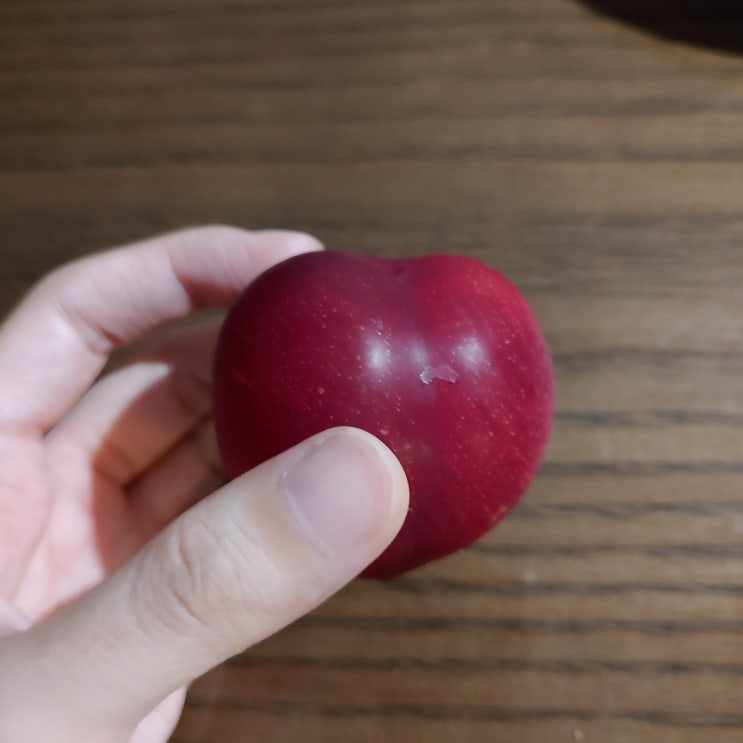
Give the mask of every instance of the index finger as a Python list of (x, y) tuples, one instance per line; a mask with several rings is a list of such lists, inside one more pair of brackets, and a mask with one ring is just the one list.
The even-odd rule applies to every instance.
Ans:
[(279, 231), (250, 233), (236, 228), (218, 226), (186, 230), (86, 257), (56, 270), (36, 285), (0, 329), (0, 430), (40, 434), (50, 429), (77, 401), (100, 372), (113, 349), (131, 343), (159, 325), (207, 307), (227, 305), (241, 289), (266, 268), (286, 258), (322, 247), (318, 241), (305, 234)]

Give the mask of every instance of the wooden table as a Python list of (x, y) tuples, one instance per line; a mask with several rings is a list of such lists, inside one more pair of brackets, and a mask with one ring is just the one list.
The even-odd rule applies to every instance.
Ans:
[(478, 256), (505, 270), (533, 302), (551, 344), (558, 374), (559, 408), (548, 460), (521, 506), (498, 529), (471, 549), (391, 583), (357, 582), (298, 624), (196, 683), (175, 739), (181, 743), (291, 742), (528, 743), (590, 742), (731, 743), (743, 737), (743, 72), (740, 57), (659, 39), (592, 12), (571, 0), (215, 0), (134, 0), (111, 4), (88, 0), (5, 0), (0, 7), (0, 296), (4, 311), (37, 276), (71, 256), (186, 224), (216, 222), (309, 229), (329, 244), (387, 256), (445, 250)]

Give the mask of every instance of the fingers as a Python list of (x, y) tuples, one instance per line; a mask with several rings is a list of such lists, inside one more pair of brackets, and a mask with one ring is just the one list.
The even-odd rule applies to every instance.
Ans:
[(213, 422), (208, 418), (179, 442), (177, 446), (129, 486), (127, 494), (128, 502), (136, 523), (138, 537), (143, 542), (151, 538), (177, 516), (222, 485), (226, 479), (221, 463)]
[(7, 704), (27, 715), (24, 742), (46, 739), (26, 733), (42, 723), (32, 700), (45, 699), (45, 718), (70, 721), (68, 726), (80, 734), (79, 714), (87, 715), (88, 736), (96, 724), (119, 722), (123, 729), (133, 725), (162, 699), (228, 657), (261, 640), (316, 606), (357, 574), (385, 548), (400, 528), (407, 510), (408, 488), (403, 470), (390, 451), (370, 435), (355, 429), (334, 429), (317, 436), (230, 483), (177, 519), (104, 584), (30, 631), (5, 641), (4, 656), (0, 644), (0, 740)]
[(84, 258), (59, 269), (37, 285), (0, 330), (0, 387), (4, 392), (0, 405), (0, 428), (27, 433), (47, 431), (75, 403), (97, 375), (113, 349), (133, 341), (163, 323), (188, 314), (202, 307), (227, 304), (243, 286), (271, 265), (290, 256), (321, 247), (313, 237), (285, 232), (250, 233), (225, 226), (188, 230)]
[(194, 429), (211, 410), (211, 393), (212, 359), (221, 320), (216, 317), (194, 325), (170, 331), (151, 348), (141, 350), (122, 367), (108, 374), (96, 383), (48, 435), (47, 444), (67, 462), (79, 461), (81, 466), (90, 466), (118, 485), (124, 486), (154, 464)]

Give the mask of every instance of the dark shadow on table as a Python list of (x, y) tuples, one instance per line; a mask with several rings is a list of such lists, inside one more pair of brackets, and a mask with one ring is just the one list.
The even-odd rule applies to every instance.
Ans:
[(678, 41), (715, 48), (733, 53), (743, 54), (743, 0), (578, 0), (600, 13), (646, 29), (657, 35)]

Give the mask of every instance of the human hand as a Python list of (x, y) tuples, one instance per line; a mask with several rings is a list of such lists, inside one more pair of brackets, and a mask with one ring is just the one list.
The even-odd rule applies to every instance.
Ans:
[[(174, 328), (165, 324), (206, 307), (227, 305), (256, 274), (289, 255), (320, 248), (312, 238), (286, 232), (248, 233), (232, 228), (214, 227), (189, 230), (85, 258), (56, 271), (37, 284), (0, 330), (0, 743), (156, 743), (167, 739), (180, 716), (187, 684), (213, 666), (271, 634), (314, 607), (355, 576), (385, 548), (400, 527), (407, 508), (407, 483), (400, 465), (388, 449), (371, 436), (355, 429), (337, 429), (319, 435), (224, 486), (210, 419), (210, 373), (219, 317)], [(145, 339), (117, 369), (98, 378), (112, 351)]]

